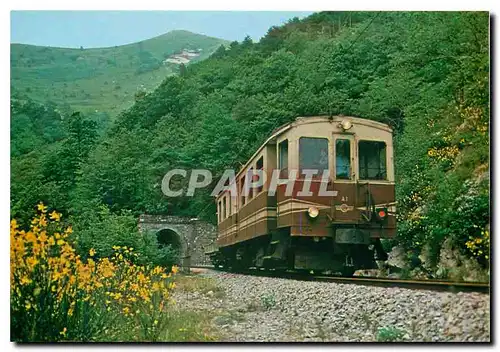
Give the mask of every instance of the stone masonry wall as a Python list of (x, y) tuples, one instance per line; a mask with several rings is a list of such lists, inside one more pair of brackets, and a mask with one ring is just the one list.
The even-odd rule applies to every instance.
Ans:
[(168, 229), (178, 234), (180, 238), (182, 246), (181, 260), (183, 266), (202, 264), (210, 264), (208, 259), (204, 254), (207, 247), (214, 242), (217, 236), (217, 227), (212, 224), (206, 222), (198, 219), (182, 217), (159, 215), (150, 215), (144, 214), (139, 217), (139, 228), (141, 232), (152, 231), (156, 233), (164, 229)]

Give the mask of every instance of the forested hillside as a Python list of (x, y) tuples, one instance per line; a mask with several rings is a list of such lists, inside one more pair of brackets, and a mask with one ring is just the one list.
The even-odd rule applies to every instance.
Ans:
[[(394, 128), (398, 210), (398, 238), (385, 246), (400, 246), (405, 254), (405, 269), (431, 276), (466, 275), (451, 272), (445, 260), (458, 260), (457, 267), (489, 268), (489, 18), (487, 13), (412, 13), (337, 12), (315, 14), (303, 20), (294, 19), (282, 27), (272, 27), (263, 39), (255, 44), (250, 38), (232, 43), (227, 51), (222, 45), (209, 59), (188, 66), (177, 75), (166, 78), (156, 90), (147, 94), (119, 115), (106, 136), (98, 137), (94, 121), (80, 115), (78, 122), (68, 127), (57, 153), (38, 151), (12, 165), (12, 215), (25, 216), (40, 200), (74, 216), (75, 222), (89, 224), (90, 218), (100, 225), (79, 236), (99, 242), (98, 228), (113, 234), (115, 240), (125, 237), (120, 214), (129, 210), (133, 215), (143, 212), (198, 216), (213, 220), (216, 208), (208, 192), (198, 192), (195, 198), (167, 198), (162, 195), (160, 184), (165, 173), (172, 168), (207, 168), (219, 177), (225, 168), (239, 168), (275, 127), (301, 116), (324, 114), (340, 114), (357, 116), (387, 123)], [(44, 134), (38, 138), (61, 138)]]

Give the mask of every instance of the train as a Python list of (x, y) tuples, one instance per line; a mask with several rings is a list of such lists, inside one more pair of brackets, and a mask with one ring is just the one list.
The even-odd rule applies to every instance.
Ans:
[[(352, 276), (356, 270), (377, 268), (377, 261), (388, 259), (380, 240), (393, 238), (396, 233), (396, 212), (393, 143), (393, 130), (386, 124), (368, 119), (349, 116), (312, 116), (296, 118), (291, 122), (275, 129), (268, 138), (242, 167), (228, 186), (215, 196), (217, 211), (218, 234), (214, 244), (206, 253), (215, 266), (231, 270), (254, 268), (282, 270), (302, 270), (335, 273), (345, 276)], [(262, 182), (253, 182), (257, 173)]]

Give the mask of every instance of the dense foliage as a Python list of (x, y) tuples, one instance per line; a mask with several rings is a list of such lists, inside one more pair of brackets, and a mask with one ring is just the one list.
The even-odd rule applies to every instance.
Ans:
[[(97, 209), (102, 206), (116, 214), (128, 209), (134, 215), (141, 212), (198, 216), (212, 219), (216, 209), (208, 192), (198, 192), (194, 198), (164, 198), (160, 186), (163, 175), (172, 168), (207, 168), (218, 176), (226, 168), (239, 168), (275, 127), (301, 116), (324, 114), (354, 115), (387, 123), (395, 130), (395, 155), (399, 220), (397, 239), (388, 245), (402, 245), (414, 258), (424, 251), (431, 254), (430, 275), (438, 263), (442, 243), (449, 238), (463, 255), (474, 258), (486, 268), (489, 261), (489, 69), (488, 14), (479, 12), (373, 13), (336, 12), (315, 14), (303, 20), (293, 19), (282, 27), (272, 27), (260, 42), (255, 43), (249, 38), (218, 49), (210, 58), (183, 68), (179, 75), (167, 77), (157, 89), (141, 96), (134, 105), (119, 116), (105, 136), (98, 140), (87, 137), (88, 153), (73, 152), (70, 160), (78, 161), (77, 167), (59, 179), (48, 179), (37, 171), (30, 171), (31, 163), (40, 164), (38, 155), (29, 154), (13, 166), (13, 210), (18, 211), (32, 208), (39, 198), (68, 210), (78, 217), (86, 209)], [(66, 154), (50, 154), (60, 159), (65, 160)], [(41, 170), (51, 165), (42, 162)], [(67, 133), (67, 141), (75, 135)]]

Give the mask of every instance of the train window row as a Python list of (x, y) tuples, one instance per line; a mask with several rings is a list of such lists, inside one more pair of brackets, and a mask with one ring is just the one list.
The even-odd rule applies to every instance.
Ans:
[[(259, 176), (253, 172), (254, 168), (252, 166), (246, 175), (242, 176), (239, 183), (237, 185), (239, 188), (238, 193), (240, 200), (241, 207), (247, 203), (252, 199), (263, 191), (263, 185), (254, 188), (250, 188), (245, 196), (245, 184), (246, 176), (252, 177), (252, 181), (257, 181)], [(222, 196), (218, 203), (218, 221), (220, 222), (232, 215), (232, 206), (231, 202), (232, 198), (229, 192)], [(255, 170), (264, 170), (264, 156), (261, 156), (257, 161), (255, 165)]]
[[(358, 167), (360, 180), (387, 180), (387, 160), (386, 143), (381, 141), (376, 141), (360, 140), (358, 143)], [(306, 169), (311, 169), (318, 170), (318, 178), (322, 175), (324, 171), (329, 169), (329, 142), (327, 138), (305, 137), (299, 138), (299, 173)], [(339, 180), (349, 180), (353, 178), (352, 169), (351, 139), (338, 138), (335, 142), (335, 178)], [(280, 177), (284, 178), (288, 177), (288, 140), (285, 140), (278, 144), (278, 166), (280, 170)]]

